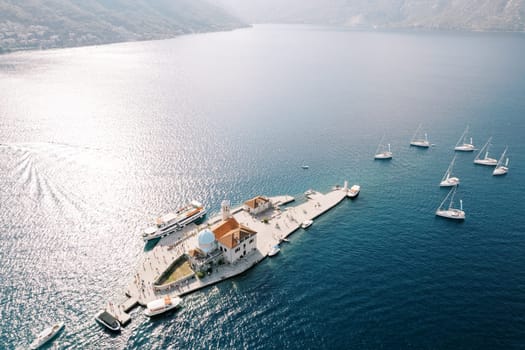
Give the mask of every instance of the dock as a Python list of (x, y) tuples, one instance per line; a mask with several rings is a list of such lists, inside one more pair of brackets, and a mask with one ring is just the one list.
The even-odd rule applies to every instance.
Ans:
[(272, 247), (280, 243), (301, 227), (301, 223), (306, 220), (313, 220), (333, 208), (346, 198), (348, 190), (346, 186), (341, 188), (337, 187), (325, 194), (313, 190), (309, 190), (304, 202), (294, 206), (281, 207), (293, 202), (294, 198), (290, 196), (281, 196), (269, 197), (273, 207), (255, 216), (243, 210), (242, 206), (231, 210), (231, 214), (240, 224), (244, 225), (257, 232), (256, 250), (233, 263), (214, 266), (212, 272), (200, 278), (194, 277), (169, 288), (161, 290), (155, 288), (154, 283), (157, 279), (173, 262), (198, 245), (197, 234), (202, 230), (221, 221), (221, 216), (214, 217), (201, 225), (192, 224), (161, 239), (152, 250), (145, 253), (137, 266), (133, 280), (129, 283), (125, 293), (126, 299), (122, 302), (114, 304), (110, 302), (106, 310), (117, 318), (122, 325), (129, 323), (131, 318), (128, 312), (138, 305), (145, 306), (148, 302), (161, 298), (166, 295), (176, 295), (183, 296), (241, 274), (253, 267), (266, 258)]

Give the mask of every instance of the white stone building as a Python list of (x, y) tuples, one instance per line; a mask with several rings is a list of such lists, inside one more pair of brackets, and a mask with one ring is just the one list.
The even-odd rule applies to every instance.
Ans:
[(253, 215), (256, 215), (270, 208), (271, 207), (271, 203), (269, 199), (263, 196), (257, 196), (245, 202), (244, 205), (243, 209), (249, 213)]

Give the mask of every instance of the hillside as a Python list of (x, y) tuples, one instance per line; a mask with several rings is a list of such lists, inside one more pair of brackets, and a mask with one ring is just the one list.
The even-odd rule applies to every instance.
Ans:
[(424, 29), (481, 31), (525, 31), (525, 0), (212, 0), (217, 4), (224, 7), (250, 23), (303, 23), (367, 28)]
[(14, 50), (79, 46), (126, 41), (167, 38), (186, 33), (225, 30), (246, 26), (242, 22), (222, 9), (203, 0), (48, 0), (44, 1), (32, 0), (0, 0), (0, 53)]

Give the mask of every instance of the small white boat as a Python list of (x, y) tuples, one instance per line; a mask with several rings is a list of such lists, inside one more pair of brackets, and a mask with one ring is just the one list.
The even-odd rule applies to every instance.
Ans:
[(469, 130), (469, 126), (468, 125), (459, 139), (455, 147), (454, 148), (455, 151), (467, 152), (471, 152), (475, 150), (475, 146), (473, 145), (473, 141), (471, 136), (469, 142), (467, 142), (467, 135)]
[[(489, 155), (488, 151), (490, 147), (490, 143), (493, 137), (489, 137), (488, 141), (485, 144), (480, 150), (475, 159), (474, 158), (474, 163), (476, 164), (488, 166), (496, 166), (498, 162), (497, 160), (489, 157), (488, 155)], [(481, 158), (481, 156), (483, 153), (485, 157)]]
[(413, 146), (423, 148), (428, 148), (430, 147), (430, 143), (428, 140), (428, 136), (426, 132), (422, 137), (421, 135), (422, 125), (420, 124), (411, 140), (410, 145)]
[(179, 297), (171, 297), (167, 295), (163, 298), (152, 301), (148, 303), (145, 311), (144, 312), (145, 315), (150, 317), (162, 314), (177, 307), (182, 303), (182, 299)]
[(454, 156), (449, 166), (440, 183), (440, 187), (446, 187), (455, 186), (459, 185), (460, 181), (458, 177), (452, 176), (451, 177), (452, 169), (453, 167), (455, 162), (456, 156)]
[(300, 167), (303, 169), (309, 169), (309, 165), (304, 164)]
[(95, 320), (110, 330), (115, 332), (120, 331), (121, 327), (119, 321), (112, 315), (106, 311), (102, 310), (95, 316)]
[(277, 255), (280, 251), (280, 247), (279, 245), (275, 245), (275, 247), (274, 245), (268, 254), (269, 258), (270, 257)]
[(354, 185), (348, 190), (347, 195), (347, 197), (352, 199), (357, 197), (359, 195), (360, 191), (360, 186), (358, 185)]
[[(508, 147), (506, 147), (499, 160), (493, 172), (493, 176), (505, 175), (508, 171), (509, 157), (505, 158)], [(505, 159), (505, 163), (503, 164), (504, 159)]]
[(383, 143), (383, 138), (382, 138), (379, 144), (375, 154), (374, 159), (381, 160), (385, 160), (392, 159), (392, 153), (390, 148), (390, 144), (388, 144), (386, 148), (384, 144)]
[[(462, 200), (460, 200), (460, 209), (453, 208), (453, 202), (457, 187), (455, 186), (451, 188), (451, 189), (436, 211), (435, 215), (449, 219), (458, 220), (465, 220), (465, 212), (463, 211)], [(447, 209), (444, 209), (443, 206), (450, 196), (450, 200), (449, 205)]]
[(308, 220), (303, 221), (301, 224), (301, 228), (306, 229), (312, 225), (313, 224), (313, 220), (308, 219)]
[(61, 323), (57, 323), (52, 326), (45, 329), (37, 335), (36, 339), (30, 344), (30, 349), (37, 349), (39, 348), (57, 336), (60, 331), (64, 328), (64, 322), (59, 322)]

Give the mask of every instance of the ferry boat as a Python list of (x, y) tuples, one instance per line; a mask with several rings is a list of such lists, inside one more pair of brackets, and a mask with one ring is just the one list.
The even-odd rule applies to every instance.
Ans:
[(306, 229), (312, 225), (313, 224), (313, 220), (306, 220), (301, 223), (301, 228)]
[(358, 185), (354, 185), (348, 190), (347, 195), (347, 197), (352, 199), (357, 197), (359, 195), (360, 191), (360, 186)]
[(112, 315), (106, 311), (102, 310), (95, 316), (95, 320), (110, 330), (116, 332), (120, 331), (121, 327), (119, 321)]
[(145, 311), (144, 310), (144, 314), (149, 317), (155, 316), (164, 313), (177, 307), (182, 303), (182, 299), (179, 297), (171, 297), (167, 295), (163, 298), (159, 299), (149, 302)]
[(197, 201), (193, 201), (187, 205), (177, 210), (178, 211), (166, 214), (156, 219), (156, 225), (146, 228), (143, 233), (143, 240), (147, 241), (161, 237), (167, 236), (177, 230), (181, 229), (188, 224), (193, 222), (203, 217), (207, 212), (201, 203)]
[(52, 326), (45, 329), (37, 335), (37, 337), (30, 345), (30, 349), (37, 349), (39, 348), (57, 336), (57, 335), (64, 327), (64, 322), (59, 322), (61, 323), (57, 323)]

